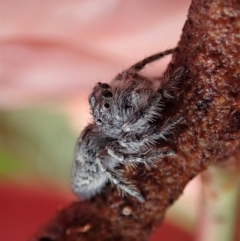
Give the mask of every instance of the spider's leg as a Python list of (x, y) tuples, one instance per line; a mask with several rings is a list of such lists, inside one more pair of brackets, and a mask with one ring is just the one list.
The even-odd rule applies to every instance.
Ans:
[[(124, 132), (140, 132), (140, 133), (149, 128), (149, 123), (153, 122), (161, 117), (164, 106), (164, 98), (171, 99), (175, 98), (176, 96), (175, 92), (185, 73), (185, 67), (181, 67), (174, 71), (170, 67), (164, 75), (162, 81), (160, 88), (149, 100), (145, 101), (148, 104), (144, 108), (138, 109), (122, 127)], [(143, 101), (144, 103), (144, 98)]]
[(121, 73), (116, 76), (115, 79), (115, 80), (120, 79), (122, 79), (122, 76), (125, 76), (127, 72), (128, 73), (136, 73), (140, 71), (142, 69), (148, 64), (162, 58), (163, 57), (167, 55), (172, 54), (178, 50), (178, 48), (173, 48), (175, 49), (170, 49), (163, 52), (158, 53), (145, 58), (142, 60), (136, 63), (129, 68), (125, 70)]
[(111, 182), (117, 186), (118, 190), (122, 191), (123, 194), (128, 194), (136, 198), (141, 202), (143, 202), (145, 201), (142, 195), (140, 194), (135, 185), (134, 185), (129, 181), (124, 179), (121, 174), (116, 173), (112, 168), (111, 169), (105, 161), (104, 163), (104, 155), (108, 155), (107, 151), (105, 150), (98, 152), (97, 158), (96, 160), (102, 171), (104, 171), (107, 177)]
[(131, 166), (135, 167), (137, 163), (138, 164), (140, 163), (144, 164), (147, 169), (149, 169), (156, 166), (156, 162), (162, 159), (162, 158), (171, 156), (175, 154), (176, 152), (168, 147), (164, 147), (166, 148), (153, 148), (149, 151), (143, 154), (139, 155), (126, 155), (124, 159), (125, 160), (121, 162), (124, 163), (126, 163), (130, 165)]
[(146, 65), (159, 59), (165, 56), (173, 53), (177, 51), (177, 48), (173, 48), (175, 49), (170, 49), (163, 52), (158, 53), (150, 56), (136, 63), (130, 67), (127, 71), (130, 71), (137, 72), (144, 68)]
[(171, 135), (173, 130), (176, 128), (177, 124), (178, 124), (184, 119), (182, 115), (181, 117), (178, 118), (173, 120), (170, 118), (167, 119), (158, 131), (149, 136), (155, 140), (157, 140), (161, 139), (165, 141), (169, 140), (168, 139), (167, 136)]
[(107, 153), (109, 155), (114, 158), (118, 160), (118, 162), (122, 162), (120, 161), (124, 160), (124, 156), (123, 151), (124, 153), (124, 147), (121, 146), (118, 142), (119, 141), (114, 141), (112, 142), (111, 142), (106, 146), (105, 150)]
[[(146, 138), (141, 144), (140, 142), (138, 147), (136, 140), (135, 142), (134, 140), (132, 144), (130, 139), (127, 144), (126, 142), (123, 148), (120, 144), (116, 145), (107, 145), (106, 150), (109, 155), (118, 160), (119, 164), (128, 164), (133, 167), (140, 163), (144, 164), (147, 168), (151, 168), (150, 167), (155, 165), (156, 161), (168, 156), (171, 156), (175, 154), (175, 151), (171, 149), (173, 148), (167, 146), (163, 147), (160, 147), (155, 144), (153, 139), (150, 138), (152, 137), (143, 137)], [(149, 141), (148, 143), (148, 139), (152, 139)]]
[(168, 69), (164, 74), (162, 78), (162, 80), (159, 91), (165, 98), (170, 98), (172, 99), (176, 97), (175, 94), (173, 94), (178, 88), (179, 83), (181, 82), (186, 72), (186, 68), (182, 66), (183, 67), (180, 67), (175, 70), (172, 69), (171, 64)]
[(149, 129), (150, 125), (150, 123), (160, 118), (161, 116), (162, 111), (164, 107), (164, 103), (161, 101), (162, 97), (161, 93), (156, 93), (151, 99), (146, 107), (135, 112), (129, 119), (122, 127), (123, 131), (126, 132), (135, 132), (142, 133), (146, 131), (146, 129)]
[[(130, 156), (134, 155), (139, 156), (147, 152), (150, 145), (155, 145), (154, 141), (150, 144), (145, 136), (140, 139), (139, 138), (135, 139), (135, 135), (134, 134), (130, 135), (130, 134), (126, 136), (122, 138), (121, 138), (117, 141), (112, 142), (107, 145), (105, 149), (110, 156), (118, 160), (118, 162), (122, 164), (126, 164), (129, 159), (125, 159), (129, 156)], [(137, 162), (136, 158), (134, 158), (136, 161), (134, 162)]]

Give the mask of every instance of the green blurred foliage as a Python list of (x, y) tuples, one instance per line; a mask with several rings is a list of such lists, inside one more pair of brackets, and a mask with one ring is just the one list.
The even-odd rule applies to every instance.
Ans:
[(1, 158), (0, 175), (1, 179), (7, 179), (30, 178), (42, 179), (63, 185), (69, 185), (73, 153), (76, 140), (76, 136), (71, 129), (63, 113), (48, 109), (37, 109), (26, 109), (6, 111), (0, 111), (0, 160)]

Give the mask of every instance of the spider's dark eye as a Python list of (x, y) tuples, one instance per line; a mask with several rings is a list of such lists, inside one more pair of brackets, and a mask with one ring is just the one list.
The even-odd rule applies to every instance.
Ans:
[(107, 89), (111, 87), (106, 83), (104, 83), (98, 82), (98, 85), (103, 89)]
[(109, 103), (104, 103), (104, 107), (107, 109), (109, 109), (110, 106)]
[(109, 99), (113, 97), (113, 95), (111, 91), (106, 90), (102, 92), (102, 96)]
[(97, 119), (96, 122), (97, 125), (99, 125), (103, 122), (102, 121), (101, 119)]

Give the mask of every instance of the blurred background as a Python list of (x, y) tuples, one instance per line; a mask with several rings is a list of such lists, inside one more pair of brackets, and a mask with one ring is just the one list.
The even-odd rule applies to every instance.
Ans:
[[(87, 98), (93, 86), (99, 81), (108, 82), (118, 73), (135, 62), (151, 54), (176, 46), (181, 34), (182, 28), (187, 16), (190, 0), (127, 0), (96, 1), (92, 0), (72, 0), (68, 1), (56, 0), (43, 1), (39, 0), (0, 0), (0, 39), (1, 43), (0, 56), (0, 135), (0, 239), (5, 241), (16, 240), (22, 241), (27, 239), (58, 210), (77, 198), (72, 193), (70, 187), (71, 164), (76, 140), (83, 127), (91, 121)], [(186, 189), (185, 194), (169, 211), (163, 226), (152, 236), (152, 241), (161, 238), (169, 240), (193, 240), (192, 236), (197, 219), (200, 183), (196, 178)], [(167, 57), (144, 70), (149, 75), (160, 75), (166, 67), (171, 57)], [(189, 207), (189, 202), (196, 204)]]

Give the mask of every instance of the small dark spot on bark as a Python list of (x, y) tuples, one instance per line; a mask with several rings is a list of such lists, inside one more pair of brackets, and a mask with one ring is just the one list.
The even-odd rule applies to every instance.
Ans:
[(169, 206), (173, 204), (174, 201), (171, 197), (168, 202)]
[(236, 128), (236, 130), (240, 130), (240, 110), (238, 110), (238, 112), (237, 110), (233, 116), (233, 124)]

